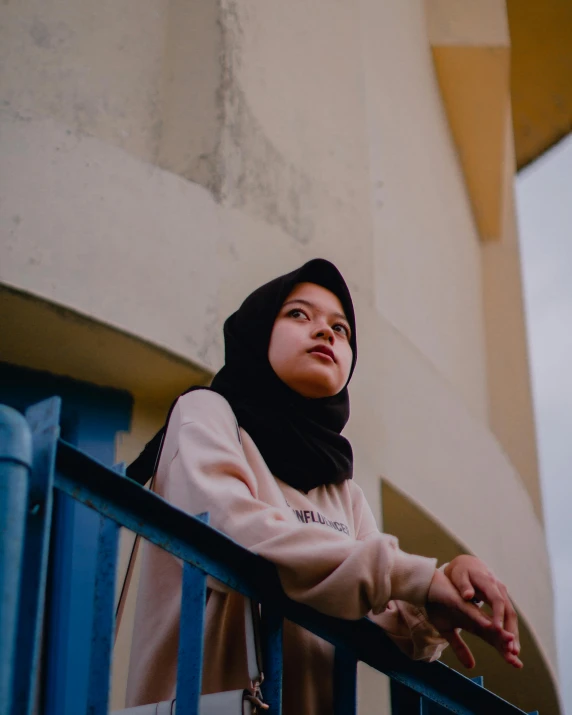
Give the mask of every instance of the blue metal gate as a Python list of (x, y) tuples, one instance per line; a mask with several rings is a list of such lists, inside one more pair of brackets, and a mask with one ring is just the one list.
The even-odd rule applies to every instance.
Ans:
[(30, 715), (37, 694), (42, 617), (46, 587), (50, 525), (54, 490), (64, 493), (94, 510), (100, 516), (90, 640), (85, 642), (90, 664), (88, 693), (80, 714), (107, 715), (114, 625), (114, 593), (119, 525), (124, 526), (184, 561), (177, 694), (177, 715), (198, 715), (202, 663), (204, 599), (207, 574), (262, 604), (262, 635), (266, 678), (262, 692), (274, 715), (281, 714), (282, 666), (282, 622), (285, 617), (335, 645), (334, 715), (350, 715), (356, 712), (356, 667), (359, 660), (388, 675), (394, 683), (394, 713), (433, 715), (450, 712), (462, 715), (515, 715), (524, 712), (443, 664), (411, 661), (389, 640), (377, 625), (365, 618), (357, 622), (331, 618), (286, 598), (274, 565), (249, 551), (207, 525), (204, 516), (190, 516), (117, 472), (107, 468), (59, 438), (59, 398), (52, 398), (29, 409), (24, 417), (11, 408), (0, 406), (0, 686), (0, 715)]
[[(45, 595), (43, 660), (44, 664), (42, 698), (44, 704), (43, 715), (76, 715), (85, 701), (89, 680), (88, 653), (83, 645), (90, 639), (96, 564), (95, 559), (99, 527), (99, 514), (57, 489), (53, 496), (49, 551), (49, 571)], [(24, 413), (28, 407), (56, 394), (61, 397), (59, 421), (60, 437), (109, 466), (114, 462), (116, 433), (129, 429), (133, 397), (125, 391), (102, 387), (60, 375), (0, 362), (0, 401)]]

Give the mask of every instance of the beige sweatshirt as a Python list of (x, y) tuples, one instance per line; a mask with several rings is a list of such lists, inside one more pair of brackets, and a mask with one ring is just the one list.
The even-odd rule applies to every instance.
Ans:
[[(212, 391), (198, 390), (181, 397), (173, 410), (157, 473), (155, 491), (176, 506), (192, 514), (209, 511), (211, 525), (276, 564), (285, 592), (292, 598), (333, 616), (356, 620), (369, 614), (410, 657), (432, 661), (440, 656), (445, 643), (427, 621), (422, 607), (435, 569), (435, 560), (402, 552), (395, 537), (380, 533), (362, 491), (353, 480), (317, 488), (305, 494), (273, 477), (251, 437), (239, 427), (227, 400)], [(127, 707), (175, 698), (182, 569), (180, 560), (144, 541), (127, 691)], [(290, 622), (284, 622), (284, 715), (332, 715), (333, 646)], [(203, 693), (248, 687), (246, 667), (242, 597), (210, 579), (206, 618)]]

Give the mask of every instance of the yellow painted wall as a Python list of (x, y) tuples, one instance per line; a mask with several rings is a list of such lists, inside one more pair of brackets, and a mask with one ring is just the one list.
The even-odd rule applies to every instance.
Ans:
[(568, 134), (572, 127), (572, 4), (567, 0), (544, 0), (540, 3), (535, 0), (507, 0), (507, 10), (510, 28), (513, 61), (511, 68), (513, 127), (515, 140), (517, 165), (519, 169), (533, 161)]

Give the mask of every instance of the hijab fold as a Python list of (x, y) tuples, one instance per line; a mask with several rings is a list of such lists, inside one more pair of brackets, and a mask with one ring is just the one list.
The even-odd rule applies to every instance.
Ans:
[[(268, 350), (274, 321), (287, 297), (296, 285), (303, 282), (315, 283), (331, 291), (340, 300), (351, 329), (352, 364), (348, 383), (354, 370), (357, 356), (355, 315), (348, 287), (336, 267), (325, 259), (313, 259), (296, 270), (268, 282), (248, 296), (238, 310), (229, 317), (224, 324), (225, 364), (215, 376), (209, 388), (192, 388), (187, 392), (197, 389), (209, 389), (223, 396), (229, 403), (240, 425), (252, 438), (273, 475), (297, 489), (307, 492), (321, 485), (340, 483), (353, 476), (353, 456), (350, 442), (340, 434), (349, 419), (349, 398), (347, 385), (335, 396), (315, 399), (303, 397), (283, 383), (273, 370), (268, 359)], [(144, 484), (155, 472), (167, 423), (147, 445), (141, 454), (127, 469), (127, 476)]]

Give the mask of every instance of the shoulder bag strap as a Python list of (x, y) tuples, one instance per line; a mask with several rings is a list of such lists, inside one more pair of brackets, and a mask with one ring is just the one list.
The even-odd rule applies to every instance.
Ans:
[(244, 596), (245, 612), (245, 633), (248, 676), (254, 690), (258, 690), (264, 679), (262, 662), (260, 626), (260, 613), (258, 604), (252, 601), (248, 598)]
[[(117, 639), (130, 584), (132, 579), (141, 538), (138, 533), (134, 540), (129, 558), (127, 569), (121, 589), (120, 596), (116, 607), (115, 636), (116, 641)], [(149, 486), (149, 490), (153, 491), (157, 470), (167, 429), (165, 429), (161, 438), (161, 444), (157, 456)]]

